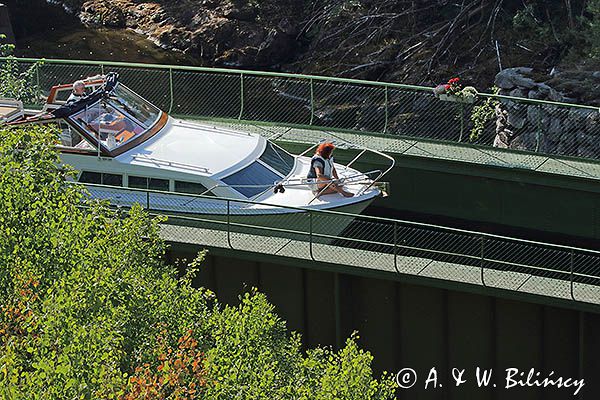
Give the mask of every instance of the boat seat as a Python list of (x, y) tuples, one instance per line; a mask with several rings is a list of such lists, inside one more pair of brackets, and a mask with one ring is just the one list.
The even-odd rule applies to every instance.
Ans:
[(119, 143), (125, 143), (135, 135), (135, 133), (128, 130), (124, 130), (115, 137)]
[(23, 117), (24, 115), (24, 111), (22, 102), (17, 100), (12, 99), (0, 98), (0, 123), (5, 122), (10, 122)]

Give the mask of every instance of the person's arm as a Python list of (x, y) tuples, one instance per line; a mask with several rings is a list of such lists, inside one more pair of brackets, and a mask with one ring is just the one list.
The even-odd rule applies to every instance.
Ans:
[(335, 179), (339, 179), (339, 177), (337, 173), (337, 171), (334, 166), (332, 162), (332, 174)]
[(320, 178), (322, 175), (322, 169), (320, 167), (316, 167), (316, 166), (314, 167), (317, 178)]

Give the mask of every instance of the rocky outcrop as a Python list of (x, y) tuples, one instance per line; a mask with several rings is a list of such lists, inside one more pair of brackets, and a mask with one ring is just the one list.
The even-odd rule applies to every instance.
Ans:
[[(504, 148), (535, 151), (591, 158), (600, 158), (600, 114), (597, 110), (569, 108), (515, 101), (504, 99), (496, 106), (496, 134), (493, 146)], [(537, 73), (530, 68), (521, 67), (503, 70), (496, 76), (495, 83), (500, 89), (500, 94), (509, 96), (558, 102), (578, 102), (577, 98), (572, 97), (567, 93), (556, 90), (553, 86), (562, 87), (573, 78), (570, 74), (562, 75), (555, 71), (549, 75)]]
[(86, 1), (66, 1), (60, 2), (73, 11), (86, 26), (93, 27), (129, 28), (146, 36), (162, 48), (183, 52), (204, 64), (243, 67), (275, 67), (291, 59), (294, 55), (298, 46), (296, 29), (289, 21), (293, 19), (299, 5), (293, 1), (266, 2), (256, 3), (249, 0), (220, 0), (143, 1), (117, 0), (109, 2), (101, 0), (88, 0)]

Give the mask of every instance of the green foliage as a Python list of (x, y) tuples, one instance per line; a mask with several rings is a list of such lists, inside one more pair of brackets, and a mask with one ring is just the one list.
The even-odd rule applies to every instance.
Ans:
[(356, 342), (358, 335), (354, 335), (346, 341), (346, 346), (337, 353), (327, 349), (316, 349), (308, 352), (308, 356), (304, 363), (305, 373), (305, 378), (309, 383), (302, 388), (302, 397), (308, 399), (320, 399), (324, 400), (336, 398), (347, 399), (386, 399), (394, 394), (394, 384), (391, 377), (384, 374), (380, 382), (372, 378), (372, 371), (370, 367), (373, 358), (369, 353), (359, 349)]
[[(499, 104), (499, 101), (492, 97), (489, 97), (481, 104), (474, 107), (471, 112), (470, 119), (472, 123), (472, 128), (469, 137), (470, 142), (476, 141), (484, 132), (487, 123), (494, 120), (496, 115), (496, 108)], [(498, 94), (499, 92), (499, 88), (494, 86), (491, 93)]]
[(513, 26), (516, 30), (539, 36), (543, 36), (546, 37), (550, 32), (550, 26), (537, 16), (538, 12), (535, 5), (530, 3), (531, 4), (525, 4), (523, 9), (517, 10), (514, 15), (512, 21)]
[(21, 101), (26, 104), (34, 104), (38, 103), (40, 99), (41, 91), (36, 82), (36, 76), (37, 68), (43, 63), (39, 62), (33, 64), (25, 70), (21, 70), (16, 58), (12, 57), (14, 49), (14, 45), (1, 42), (7, 37), (0, 33), (0, 57), (9, 57), (4, 61), (0, 62), (0, 97), (4, 97), (13, 98)]
[(178, 270), (162, 261), (165, 245), (159, 237), (159, 219), (149, 218), (138, 206), (127, 212), (113, 211), (105, 204), (91, 200), (83, 188), (66, 181), (74, 172), (62, 165), (55, 150), (57, 130), (40, 127), (29, 127), (25, 129), (0, 129), (0, 345), (0, 398), (14, 399), (117, 398), (125, 399), (204, 398), (384, 399), (393, 397), (392, 381), (386, 377), (380, 382), (372, 378), (370, 354), (357, 348), (353, 337), (339, 353), (326, 349), (315, 349), (303, 357), (298, 334), (287, 335), (285, 324), (276, 314), (264, 295), (254, 292), (243, 297), (238, 307), (220, 307), (210, 291), (191, 287), (191, 283), (203, 256), (199, 255), (181, 279)]
[(285, 324), (274, 312), (274, 308), (262, 294), (254, 292), (241, 297), (241, 304), (237, 307), (227, 307), (221, 312), (216, 312), (209, 322), (214, 342), (206, 355), (206, 371), (207, 375), (206, 398), (217, 399), (245, 398), (258, 399), (281, 399), (285, 398), (310, 400), (319, 399), (393, 399), (394, 384), (391, 378), (384, 375), (380, 383), (372, 378), (371, 362), (373, 357), (367, 352), (358, 349), (355, 336), (348, 339), (344, 348), (337, 353), (328, 348), (319, 348), (308, 351), (306, 357), (301, 356), (299, 335), (287, 336)]
[(2, 397), (33, 398), (116, 397), (127, 384), (127, 374), (148, 360), (153, 360), (157, 334), (161, 329), (169, 333), (165, 341), (174, 345), (190, 329), (201, 335), (200, 321), (207, 310), (205, 292), (179, 283), (175, 270), (160, 262), (165, 246), (158, 236), (158, 220), (149, 218), (136, 206), (126, 215), (111, 211), (103, 205), (89, 202), (87, 211), (78, 207), (86, 195), (80, 187), (64, 182), (72, 171), (60, 165), (54, 146), (56, 133), (35, 126), (26, 130), (2, 130), (0, 136), (0, 163), (2, 178), (0, 185), (0, 274), (0, 326), (4, 334), (0, 339), (0, 388)]
[(588, 43), (590, 48), (589, 52), (591, 57), (596, 59), (600, 58), (600, 0), (589, 0), (587, 3), (587, 10), (590, 15), (586, 21), (586, 30), (588, 34), (589, 39)]

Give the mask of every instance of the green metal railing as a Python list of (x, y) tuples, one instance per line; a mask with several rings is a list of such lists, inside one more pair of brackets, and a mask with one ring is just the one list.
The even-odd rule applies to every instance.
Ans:
[[(174, 115), (198, 119), (228, 121), (244, 121), (255, 124), (285, 126), (307, 129), (366, 133), (394, 137), (417, 138), (487, 147), (497, 145), (496, 120), (488, 121), (478, 138), (471, 138), (474, 114), (489, 99), (497, 100), (510, 114), (509, 118), (514, 126), (498, 136), (511, 136), (513, 150), (541, 154), (600, 160), (600, 110), (596, 107), (552, 102), (481, 93), (470, 103), (443, 101), (436, 98), (429, 87), (328, 77), (214, 68), (93, 61), (45, 60), (37, 65), (39, 59), (18, 59), (22, 71), (36, 64), (36, 79), (30, 84), (39, 86), (43, 93), (47, 94), (51, 86), (110, 71), (119, 72), (122, 82), (164, 110)], [(41, 107), (43, 99), (28, 106)]]
[(422, 223), (329, 211), (261, 204), (259, 211), (254, 206), (259, 203), (242, 200), (96, 185), (86, 185), (94, 197), (110, 200), (113, 205), (127, 208), (137, 202), (154, 214), (168, 216), (167, 224), (163, 226), (169, 240), (277, 255), (409, 275), (425, 276), (483, 286), (556, 297), (581, 302), (600, 304), (600, 252), (592, 250), (525, 240)]

